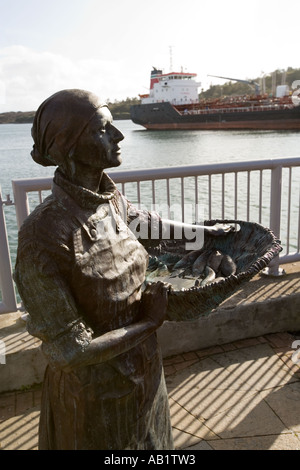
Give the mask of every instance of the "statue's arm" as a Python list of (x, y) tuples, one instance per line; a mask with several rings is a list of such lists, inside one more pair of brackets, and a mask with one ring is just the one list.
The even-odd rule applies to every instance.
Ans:
[[(26, 309), (29, 314), (28, 329), (31, 334), (38, 337), (42, 340), (42, 349), (49, 363), (53, 367), (68, 372), (75, 368), (106, 361), (133, 348), (152, 334), (163, 323), (166, 313), (168, 287), (164, 284), (158, 283), (147, 286), (140, 302), (140, 315), (136, 323), (125, 327), (110, 331), (98, 337), (94, 337), (93, 333), (80, 314), (73, 296), (64, 278), (61, 274), (55, 262), (46, 256), (46, 250), (42, 250), (38, 247), (34, 247), (34, 252), (43, 255), (33, 254), (33, 250), (29, 251), (19, 259), (16, 268), (16, 281)], [(41, 257), (44, 261), (40, 262)]]
[(194, 239), (199, 242), (203, 242), (205, 233), (214, 236), (221, 236), (234, 231), (234, 227), (232, 225), (223, 223), (217, 223), (213, 225), (194, 224), (177, 221), (161, 217), (157, 212), (138, 209), (132, 204), (124, 198), (123, 200), (127, 206), (127, 222), (129, 227), (145, 247), (155, 240), (159, 243), (160, 240), (176, 239), (183, 240), (190, 240)]
[(94, 338), (81, 354), (74, 356), (70, 362), (62, 368), (67, 372), (75, 368), (90, 365), (107, 361), (135, 347), (141, 342), (145, 340), (156, 331), (156, 330), (164, 321), (166, 314), (168, 291), (169, 287), (163, 283), (159, 282), (157, 283), (149, 284), (144, 291), (140, 304), (140, 313), (141, 319), (135, 323), (115, 330), (110, 331), (98, 337)]
[[(169, 233), (171, 239), (178, 238), (184, 238), (186, 231), (188, 234), (197, 232), (202, 233), (207, 233), (216, 236), (224, 235), (234, 230), (231, 225), (221, 223), (217, 223), (211, 226), (207, 225), (185, 223), (172, 220), (168, 219), (161, 219), (161, 231), (163, 239), (168, 238)], [(176, 232), (178, 235), (176, 238)]]

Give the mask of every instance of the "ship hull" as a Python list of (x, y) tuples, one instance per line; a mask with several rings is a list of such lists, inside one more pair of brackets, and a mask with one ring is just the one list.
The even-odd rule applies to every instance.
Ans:
[(272, 130), (300, 130), (300, 106), (285, 109), (257, 110), (247, 110), (239, 111), (225, 110), (214, 112), (210, 111), (199, 114), (187, 114), (181, 113), (169, 103), (164, 103), (146, 104), (136, 105), (131, 107), (131, 118), (134, 123), (141, 125), (147, 129), (152, 130), (174, 130), (178, 129), (193, 130), (231, 130), (235, 129)]

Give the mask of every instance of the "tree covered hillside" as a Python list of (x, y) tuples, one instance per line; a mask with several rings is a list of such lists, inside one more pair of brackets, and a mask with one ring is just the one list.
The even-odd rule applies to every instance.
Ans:
[[(109, 102), (107, 103), (112, 114), (115, 120), (122, 119), (130, 119), (130, 106), (134, 104), (139, 104), (139, 98), (127, 98), (126, 100), (120, 101)], [(36, 111), (30, 111), (28, 112), (8, 112), (0, 114), (0, 124), (17, 123), (32, 123)]]

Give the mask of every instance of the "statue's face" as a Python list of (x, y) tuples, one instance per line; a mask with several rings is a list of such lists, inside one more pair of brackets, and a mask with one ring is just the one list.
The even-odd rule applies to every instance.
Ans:
[(116, 128), (112, 124), (113, 119), (111, 114), (107, 107), (101, 107), (97, 112), (90, 122), (77, 143), (74, 156), (74, 162), (78, 161), (93, 168), (102, 169), (119, 166), (122, 161), (119, 142), (125, 138), (122, 133)]

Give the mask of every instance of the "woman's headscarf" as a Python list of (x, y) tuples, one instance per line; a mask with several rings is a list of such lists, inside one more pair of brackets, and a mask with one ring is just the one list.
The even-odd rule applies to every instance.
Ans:
[(34, 141), (34, 145), (31, 154), (34, 161), (44, 166), (57, 165), (61, 165), (72, 149), (78, 140), (80, 136), (98, 109), (106, 105), (100, 102), (99, 98), (92, 93), (84, 90), (74, 89), (60, 91), (51, 96), (42, 103), (36, 112), (31, 133)]

